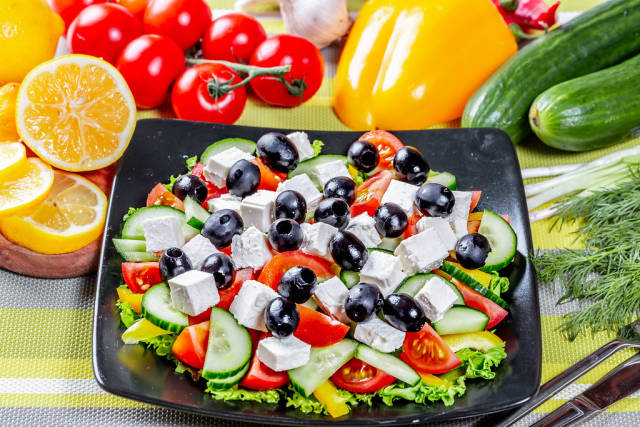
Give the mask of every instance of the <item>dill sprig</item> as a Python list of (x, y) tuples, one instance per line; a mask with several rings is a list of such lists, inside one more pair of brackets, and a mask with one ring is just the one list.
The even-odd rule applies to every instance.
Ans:
[(537, 252), (532, 258), (540, 281), (547, 284), (556, 283), (563, 288), (564, 294), (558, 302), (579, 301), (581, 308), (567, 315), (560, 329), (573, 341), (579, 334), (588, 332), (617, 331), (625, 325), (638, 318), (640, 311), (640, 175), (638, 170), (629, 170), (630, 179), (613, 187), (595, 191), (589, 195), (569, 198), (559, 203), (552, 228), (574, 223), (578, 224), (576, 239), (584, 243), (585, 250), (567, 249), (554, 252)]

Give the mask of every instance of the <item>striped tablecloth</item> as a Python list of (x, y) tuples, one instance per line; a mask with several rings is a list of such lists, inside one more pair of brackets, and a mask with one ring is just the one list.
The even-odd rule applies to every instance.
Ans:
[[(46, 280), (29, 278), (0, 270), (0, 426), (70, 426), (207, 425), (234, 426), (239, 424), (223, 420), (216, 420), (152, 406), (121, 398), (103, 392), (94, 381), (91, 365), (92, 313), (96, 281), (94, 276), (62, 280)], [(319, 93), (302, 107), (291, 109), (275, 109), (251, 99), (238, 124), (302, 129), (347, 130), (333, 114), (330, 105), (333, 76), (339, 53), (333, 49), (326, 49), (327, 76)], [(558, 295), (552, 286), (540, 284), (540, 306), (542, 318), (543, 351), (542, 382), (548, 380), (609, 340), (612, 336), (581, 337), (570, 343), (557, 331), (562, 315), (574, 308), (569, 305), (556, 306)], [(630, 350), (620, 352), (538, 409), (520, 424), (528, 425), (586, 388), (609, 370), (632, 354)], [(521, 167), (528, 167), (586, 161), (602, 155), (606, 149), (584, 154), (563, 154), (532, 143), (517, 147)], [(618, 403), (587, 425), (640, 426), (640, 394)], [(567, 228), (561, 232), (549, 232), (549, 223), (541, 222), (533, 225), (534, 246), (540, 249), (552, 249), (570, 246), (572, 241)], [(597, 4), (602, 0), (564, 0), (561, 11), (577, 12)], [(169, 109), (140, 112), (139, 117), (172, 117)], [(216, 11), (232, 8), (233, 0), (213, 0), (212, 5)], [(268, 32), (282, 31), (281, 21), (269, 20), (264, 22)], [(466, 420), (451, 425), (473, 425), (478, 420)], [(356, 9), (361, 0), (352, 0), (349, 5)], [(626, 143), (631, 147), (640, 141)]]

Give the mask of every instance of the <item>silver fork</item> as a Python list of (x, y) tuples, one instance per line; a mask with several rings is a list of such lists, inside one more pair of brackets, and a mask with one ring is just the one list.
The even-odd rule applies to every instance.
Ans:
[(570, 384), (618, 351), (622, 349), (631, 347), (636, 348), (640, 348), (640, 319), (622, 328), (618, 337), (604, 345), (569, 368), (547, 382), (540, 387), (539, 392), (523, 405), (495, 426), (503, 427), (510, 426), (522, 418)]

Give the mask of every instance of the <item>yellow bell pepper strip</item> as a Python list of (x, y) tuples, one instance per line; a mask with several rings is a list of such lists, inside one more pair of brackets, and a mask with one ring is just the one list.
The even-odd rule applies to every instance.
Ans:
[(469, 214), (468, 221), (481, 221), (483, 216), (483, 212), (474, 212)]
[(517, 51), (515, 38), (490, 0), (369, 0), (363, 7), (350, 33), (339, 63), (335, 80), (333, 107), (339, 118), (350, 128), (360, 130), (380, 128), (389, 130), (419, 129), (460, 117), (470, 96), (496, 68)]
[(432, 374), (423, 373), (419, 373), (422, 382), (428, 385), (436, 386), (447, 385), (447, 382), (440, 378)]
[(141, 314), (141, 310), (142, 298), (144, 294), (137, 294), (133, 292), (127, 288), (123, 287), (119, 287), (117, 290), (118, 297), (122, 302), (127, 302), (136, 313)]
[(170, 332), (156, 326), (144, 318), (140, 318), (122, 334), (122, 339), (125, 344), (135, 344), (141, 341), (150, 339), (162, 335), (170, 334)]
[(459, 334), (443, 335), (442, 338), (447, 345), (455, 352), (456, 352), (464, 348), (469, 348), (483, 352), (486, 352), (490, 349), (503, 343), (503, 340), (496, 335), (489, 331), (478, 331), (480, 332), (475, 332)]
[(346, 399), (338, 395), (338, 390), (328, 379), (314, 390), (313, 394), (319, 402), (325, 405), (330, 416), (336, 418), (349, 413), (349, 408), (346, 403)]

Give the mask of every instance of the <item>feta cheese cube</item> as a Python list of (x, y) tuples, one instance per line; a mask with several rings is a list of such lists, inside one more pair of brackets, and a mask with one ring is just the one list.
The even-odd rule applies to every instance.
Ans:
[(220, 195), (221, 196), (217, 198), (213, 198), (208, 200), (208, 211), (213, 212), (224, 209), (229, 209), (234, 211), (240, 214), (240, 207), (242, 198), (228, 193)]
[(147, 252), (159, 252), (174, 247), (182, 247), (185, 243), (185, 238), (182, 229), (182, 225), (178, 218), (174, 216), (163, 216), (161, 217), (149, 218), (143, 221), (143, 229), (146, 245)]
[(250, 227), (240, 235), (233, 235), (231, 246), (232, 259), (236, 268), (243, 268), (250, 267), (254, 269), (262, 268), (273, 256), (268, 247), (265, 234), (254, 227)]
[(240, 290), (234, 299), (229, 309), (239, 323), (244, 326), (249, 328), (263, 331), (267, 331), (264, 321), (264, 310), (269, 302), (278, 297), (278, 294), (268, 286), (254, 280), (247, 280), (242, 285)]
[(402, 263), (404, 272), (409, 275), (419, 272), (428, 272), (438, 268), (442, 265), (442, 261), (450, 254), (442, 243), (436, 230), (432, 228), (428, 229), (402, 241), (399, 246), (395, 249), (394, 254), (399, 257)]
[(360, 281), (376, 285), (380, 290), (384, 297), (386, 297), (393, 292), (406, 276), (402, 270), (402, 263), (398, 257), (382, 251), (375, 250), (370, 252), (367, 261), (360, 272)]
[(416, 193), (419, 188), (418, 186), (397, 180), (392, 180), (389, 185), (382, 198), (381, 203), (393, 203), (399, 205), (409, 217), (414, 213), (414, 202)]
[(220, 300), (219, 295), (214, 278), (212, 274), (196, 270), (190, 270), (168, 280), (172, 305), (177, 309), (191, 316), (195, 316), (200, 314), (209, 308), (216, 305)]
[(215, 246), (205, 237), (200, 234), (198, 234), (183, 246), (182, 249), (185, 254), (191, 262), (193, 269), (198, 270), (201, 268), (204, 261), (209, 255), (219, 252)]
[(278, 184), (277, 191), (278, 194), (284, 191), (289, 190), (297, 191), (299, 193), (303, 196), (306, 202), (308, 211), (310, 212), (314, 210), (322, 199), (323, 195), (317, 188), (308, 175), (303, 173), (295, 176)]
[(446, 218), (450, 221), (459, 220), (463, 220), (467, 221), (469, 216), (470, 210), (471, 201), (473, 193), (469, 191), (453, 191), (454, 199), (455, 200), (453, 208), (451, 214)]
[(314, 150), (312, 146), (307, 133), (305, 132), (294, 132), (287, 135), (287, 136), (291, 141), (294, 145), (298, 153), (300, 162), (314, 157)]
[(431, 322), (435, 322), (441, 319), (446, 311), (449, 310), (458, 298), (458, 296), (454, 290), (441, 279), (436, 276), (427, 281), (414, 298), (422, 308), (426, 316)]
[(319, 184), (324, 188), (326, 182), (335, 177), (343, 176), (351, 178), (348, 170), (345, 164), (342, 160), (336, 160), (316, 165), (313, 169), (313, 172), (316, 177)]
[(448, 220), (437, 217), (422, 217), (416, 225), (418, 231), (421, 232), (429, 228), (435, 229), (441, 241), (447, 250), (454, 250), (457, 242), (457, 238)]
[(280, 338), (274, 336), (262, 339), (258, 344), (256, 353), (259, 360), (267, 366), (276, 372), (285, 371), (303, 366), (309, 362), (311, 346), (292, 335), (284, 338)]
[(358, 323), (355, 329), (354, 338), (359, 341), (370, 346), (375, 349), (385, 353), (390, 353), (396, 350), (402, 346), (405, 338), (405, 332), (398, 330), (375, 316), (373, 318), (365, 322)]
[(263, 232), (267, 232), (272, 222), (272, 209), (276, 196), (276, 192), (267, 190), (260, 190), (255, 193), (243, 199), (240, 206), (240, 214), (244, 222), (244, 227), (249, 227), (253, 226)]
[(345, 312), (344, 305), (348, 295), (348, 289), (342, 281), (337, 277), (335, 276), (327, 280), (318, 284), (315, 289), (314, 294), (314, 299), (322, 309), (326, 313), (341, 322), (345, 323), (349, 323), (350, 321)]
[(375, 227), (375, 220), (365, 212), (351, 219), (351, 220), (346, 228), (346, 230), (351, 232), (358, 237), (367, 248), (373, 248), (378, 246), (382, 241), (382, 239)]
[(337, 228), (322, 222), (317, 222), (313, 224), (307, 223), (301, 224), (301, 229), (303, 233), (303, 242), (301, 246), (301, 250), (306, 253), (311, 255), (315, 255), (323, 257), (331, 257), (329, 246), (330, 241), (339, 230)]
[(467, 220), (463, 219), (458, 219), (460, 220), (454, 220), (450, 222), (450, 224), (454, 231), (457, 240), (458, 240), (465, 235), (468, 234)]
[(235, 147), (232, 147), (209, 158), (203, 172), (205, 179), (218, 187), (224, 187), (229, 170), (233, 164), (242, 159), (250, 161), (255, 157)]

